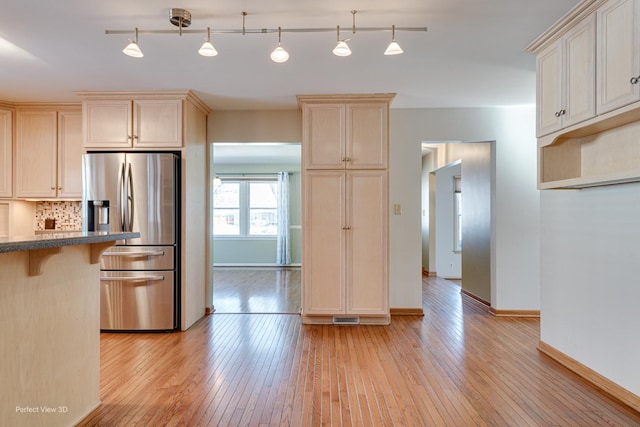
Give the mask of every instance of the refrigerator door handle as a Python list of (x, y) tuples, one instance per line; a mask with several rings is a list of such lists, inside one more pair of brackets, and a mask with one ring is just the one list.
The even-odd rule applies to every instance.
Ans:
[(118, 213), (120, 222), (119, 226), (121, 231), (126, 231), (125, 207), (124, 203), (126, 190), (124, 185), (125, 183), (125, 163), (121, 163), (120, 167), (118, 187), (118, 192), (117, 196), (118, 204)]
[(133, 198), (134, 200), (133, 191), (133, 175), (131, 171), (131, 163), (127, 163), (127, 167), (122, 186), (124, 189), (124, 195), (123, 206), (124, 210), (123, 217), (124, 231), (133, 231), (133, 213), (134, 207)]
[(142, 276), (122, 277), (114, 277), (104, 276), (100, 277), (100, 281), (124, 282), (140, 282), (161, 281), (166, 278), (162, 275), (140, 275)]
[(161, 256), (165, 255), (165, 250), (156, 250), (152, 251), (150, 250), (148, 251), (133, 251), (127, 252), (121, 251), (109, 252), (109, 251), (102, 253), (102, 256), (110, 256), (131, 257), (140, 257), (149, 256), (147, 257), (156, 256)]
[(127, 231), (133, 231), (133, 223), (135, 203), (134, 202), (134, 192), (132, 172), (132, 168), (129, 162), (127, 173), (127, 191), (126, 195), (127, 199), (126, 204), (127, 208), (128, 224)]

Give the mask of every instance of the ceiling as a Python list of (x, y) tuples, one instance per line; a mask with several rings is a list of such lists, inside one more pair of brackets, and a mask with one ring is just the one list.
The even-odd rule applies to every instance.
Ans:
[[(77, 90), (136, 90), (193, 89), (213, 110), (296, 109), (296, 94), (340, 93), (398, 93), (391, 108), (475, 107), (531, 104), (535, 102), (535, 61), (533, 55), (524, 52), (524, 47), (580, 1), (576, 0), (333, 0), (262, 0), (183, 0), (179, 2), (163, 0), (111, 0), (107, 1), (63, 0), (55, 1), (22, 0), (4, 2), (0, 22), (0, 100), (15, 102), (44, 101), (78, 101)], [(140, 35), (139, 44), (146, 56), (137, 60), (121, 53), (130, 35), (105, 35), (105, 30), (174, 29), (168, 19), (171, 7), (187, 8), (192, 14), (192, 29), (241, 29), (243, 11), (247, 11), (246, 28), (300, 28), (341, 26), (343, 37), (348, 37), (353, 54), (348, 57), (336, 57), (331, 52), (336, 42), (336, 32), (314, 33), (282, 33), (282, 45), (292, 55), (287, 63), (278, 64), (271, 61), (268, 54), (277, 46), (277, 34), (213, 34), (212, 40), (219, 53), (216, 57), (202, 57), (196, 53), (205, 36), (200, 34)], [(357, 32), (358, 27), (389, 27), (393, 25), (405, 27), (428, 27), (428, 32), (397, 32), (395, 37), (406, 53), (396, 56), (382, 55), (391, 38), (390, 32)], [(352, 10), (356, 10), (356, 34), (351, 34)]]

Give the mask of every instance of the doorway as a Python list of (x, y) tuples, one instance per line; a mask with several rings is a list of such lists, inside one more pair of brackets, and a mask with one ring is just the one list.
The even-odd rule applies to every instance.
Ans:
[(300, 313), (301, 302), (301, 144), (291, 143), (213, 143), (211, 149), (211, 193), (213, 306), (216, 313)]
[(429, 274), (454, 279), (461, 278), (462, 291), (489, 306), (491, 299), (491, 245), (495, 196), (495, 141), (481, 141), (477, 142), (439, 142), (423, 143), (422, 206), (423, 269)]

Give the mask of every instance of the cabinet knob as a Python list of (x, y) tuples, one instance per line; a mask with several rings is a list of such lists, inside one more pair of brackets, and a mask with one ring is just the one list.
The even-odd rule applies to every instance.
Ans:
[(55, 190), (57, 188), (55, 186), (51, 186), (50, 188), (51, 190)]
[(138, 136), (136, 135), (133, 136), (134, 139), (138, 139)]
[(346, 226), (344, 226), (343, 225), (342, 230), (350, 230), (350, 227)]
[(62, 187), (59, 187), (56, 189), (61, 190), (62, 190)]
[(638, 84), (640, 81), (640, 76), (636, 77), (632, 77), (630, 80), (630, 83), (633, 84)]
[(132, 135), (128, 135), (128, 139), (133, 139)]

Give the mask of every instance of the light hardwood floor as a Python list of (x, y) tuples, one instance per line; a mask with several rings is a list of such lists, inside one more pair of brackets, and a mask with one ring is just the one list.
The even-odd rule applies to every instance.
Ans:
[(394, 316), (390, 326), (352, 326), (302, 325), (298, 315), (242, 314), (214, 314), (203, 319), (186, 332), (169, 334), (103, 334), (101, 338), (101, 406), (88, 416), (81, 425), (121, 426), (140, 425), (230, 426), (235, 425), (264, 426), (272, 425), (435, 426), (640, 426), (640, 414), (616, 402), (536, 350), (539, 334), (539, 320), (533, 319), (492, 317), (480, 304), (461, 294), (459, 285), (437, 278), (423, 277), (424, 316)]
[(229, 268), (215, 267), (213, 273), (213, 302), (216, 313), (299, 313), (301, 308), (301, 268)]

